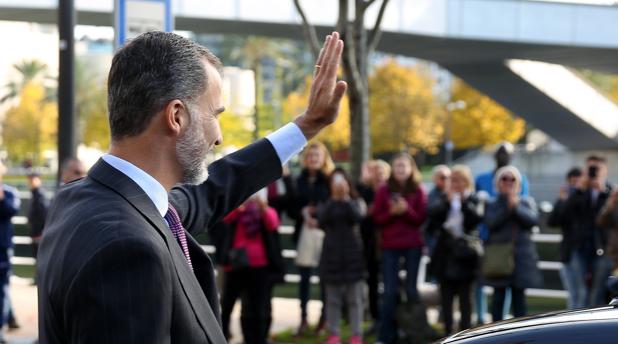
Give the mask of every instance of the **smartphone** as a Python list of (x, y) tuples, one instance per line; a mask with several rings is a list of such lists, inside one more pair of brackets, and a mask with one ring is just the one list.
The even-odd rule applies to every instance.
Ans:
[(589, 165), (588, 172), (588, 177), (592, 179), (596, 178), (598, 175), (598, 166), (594, 165), (590, 166)]
[(346, 181), (343, 175), (339, 174), (335, 174), (333, 177), (333, 183), (336, 184), (342, 184), (346, 182)]

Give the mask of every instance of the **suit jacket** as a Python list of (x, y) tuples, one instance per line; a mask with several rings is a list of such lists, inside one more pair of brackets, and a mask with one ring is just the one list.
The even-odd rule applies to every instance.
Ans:
[[(218, 301), (211, 261), (191, 235), (187, 234), (188, 243), (194, 271), (190, 269), (180, 247), (152, 201), (134, 181), (101, 159), (85, 178), (65, 186), (54, 200), (40, 247), (38, 267), (39, 285), (39, 343), (210, 343), (217, 344), (226, 342), (221, 330)], [(175, 187), (169, 194), (170, 201), (178, 211), (185, 229), (193, 235), (205, 231), (249, 196), (281, 175), (281, 162), (269, 141), (262, 140), (210, 165), (208, 179), (203, 185)]]

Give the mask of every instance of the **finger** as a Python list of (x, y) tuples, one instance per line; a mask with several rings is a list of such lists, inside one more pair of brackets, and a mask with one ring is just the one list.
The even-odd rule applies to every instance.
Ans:
[(336, 48), (339, 41), (339, 35), (337, 32), (333, 32), (329, 41), (325, 45), (324, 50), (325, 50), (322, 63), (321, 64), (321, 70), (327, 70), (332, 63), (334, 56), (336, 53)]
[(339, 104), (342, 98), (346, 91), (347, 87), (347, 83), (344, 81), (339, 81), (337, 83), (333, 93), (333, 101), (337, 104)]
[(320, 51), (319, 55), (316, 61), (316, 65), (320, 65), (323, 63), (325, 50), (326, 50), (326, 47), (331, 38), (331, 35), (327, 35), (324, 42), (323, 46)]
[(329, 61), (325, 61), (322, 68), (320, 68), (324, 70), (325, 79), (326, 77), (329, 81), (334, 83), (336, 79), (340, 61), (343, 50), (344, 44), (343, 40), (338, 40), (335, 45), (334, 53), (329, 56), (330, 60)]
[(317, 76), (321, 68), (321, 64), (323, 60), (323, 58), (324, 48), (321, 48), (318, 59), (316, 60), (316, 64), (314, 70), (314, 78)]

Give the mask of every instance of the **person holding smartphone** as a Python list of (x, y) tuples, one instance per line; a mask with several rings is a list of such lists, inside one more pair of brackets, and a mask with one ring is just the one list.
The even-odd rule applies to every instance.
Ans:
[[(573, 308), (579, 308), (605, 304), (606, 282), (611, 270), (611, 262), (606, 253), (606, 248), (608, 240), (608, 227), (597, 224), (597, 217), (611, 195), (612, 187), (607, 181), (607, 162), (604, 157), (592, 155), (587, 158), (583, 176), (579, 186), (571, 194), (566, 201), (562, 225), (564, 230), (569, 233), (570, 242), (568, 246), (571, 247), (569, 265), (575, 277), (575, 293), (577, 297)], [(592, 283), (589, 288), (586, 281), (588, 275), (592, 275)]]
[(398, 153), (392, 161), (392, 173), (385, 186), (379, 189), (376, 195), (373, 213), (375, 223), (380, 232), (382, 256), (382, 268), (384, 288), (381, 319), (381, 327), (379, 333), (378, 342), (385, 343), (394, 343), (396, 333), (394, 321), (394, 315), (397, 302), (399, 286), (399, 264), (403, 259), (406, 272), (406, 281), (405, 288), (408, 301), (418, 301), (419, 297), (416, 284), (419, 265), (424, 244), (420, 228), (426, 218), (427, 199), (426, 194), (421, 185), (421, 175), (412, 157), (406, 153)]

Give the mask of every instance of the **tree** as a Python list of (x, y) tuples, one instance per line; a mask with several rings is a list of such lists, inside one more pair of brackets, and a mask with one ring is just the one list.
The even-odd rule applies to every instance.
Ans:
[[(47, 74), (48, 68), (46, 64), (38, 60), (23, 60), (11, 66), (17, 71), (18, 75), (17, 78), (7, 83), (4, 87), (6, 91), (0, 99), (0, 105), (10, 100), (14, 99), (21, 94), (25, 86), (31, 82), (36, 82), (42, 84), (47, 81), (51, 80)], [(45, 100), (52, 100), (55, 96), (55, 89), (51, 88), (45, 88)]]
[(442, 106), (434, 95), (435, 83), (433, 79), (419, 67), (405, 67), (391, 59), (376, 68), (369, 79), (369, 88), (370, 92), (369, 105), (371, 116), (371, 122), (372, 152), (380, 153), (414, 149), (427, 151), (433, 154), (437, 151), (443, 138), (445, 113)]
[(486, 96), (480, 93), (463, 82), (458, 80), (453, 83), (452, 94), (452, 100), (463, 100), (466, 104), (465, 108), (452, 111), (452, 139), (456, 149), (464, 149), (495, 144), (504, 140), (512, 142), (518, 141), (525, 134), (525, 121), (519, 118), (515, 118), (509, 111)]
[(232, 146), (236, 148), (244, 147), (253, 141), (252, 127), (253, 129), (252, 117), (245, 116), (241, 116), (232, 113), (228, 110), (220, 114), (219, 123), (223, 137), (223, 146)]
[(104, 150), (109, 147), (110, 139), (110, 134), (107, 105), (107, 96), (105, 84), (105, 77), (98, 74), (95, 69), (86, 61), (78, 59), (76, 64), (75, 73), (76, 92), (75, 103), (75, 110), (78, 126), (77, 130), (78, 140), (89, 146)]
[[(336, 28), (345, 42), (342, 60), (344, 77), (348, 84), (349, 109), (351, 138), (350, 152), (352, 176), (357, 180), (360, 175), (362, 163), (369, 159), (371, 146), (370, 127), (369, 123), (368, 66), (369, 55), (375, 50), (380, 37), (380, 28), (384, 13), (389, 0), (382, 0), (377, 18), (370, 32), (365, 28), (365, 16), (368, 9), (374, 4), (376, 0), (353, 0), (353, 18), (349, 21), (348, 16), (350, 5), (350, 0), (339, 0), (339, 13)], [(320, 49), (315, 28), (309, 22), (300, 4), (300, 0), (293, 0), (296, 8), (302, 20), (305, 35), (315, 57), (317, 58)]]
[(2, 136), (4, 145), (9, 153), (9, 158), (13, 161), (17, 162), (27, 159), (31, 159), (35, 165), (42, 163), (41, 158), (41, 153), (47, 149), (54, 149), (56, 144), (57, 128), (57, 108), (56, 103), (45, 101), (45, 89), (41, 85), (31, 81), (24, 85), (19, 96), (20, 100), (18, 105), (11, 108), (7, 111), (3, 126)]

